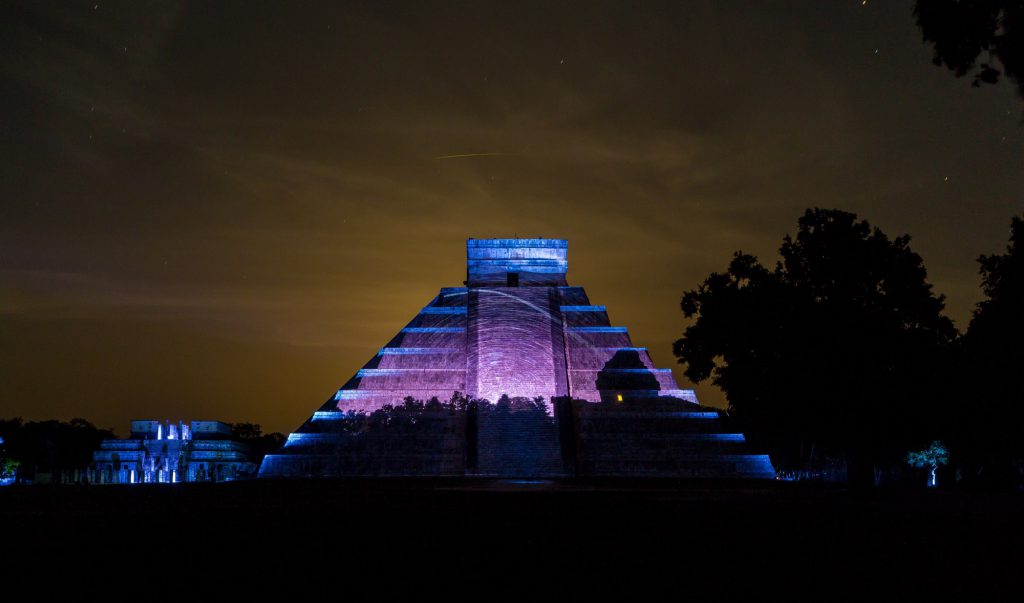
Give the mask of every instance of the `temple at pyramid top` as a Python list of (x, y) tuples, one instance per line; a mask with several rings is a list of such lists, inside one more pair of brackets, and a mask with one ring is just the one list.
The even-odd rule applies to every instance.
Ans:
[(467, 286), (565, 286), (567, 266), (567, 241), (560, 239), (547, 239), (541, 238), (517, 239), (467, 239)]

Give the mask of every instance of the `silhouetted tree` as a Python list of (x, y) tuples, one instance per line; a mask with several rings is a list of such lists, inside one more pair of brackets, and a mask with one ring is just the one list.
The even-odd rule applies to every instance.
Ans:
[(933, 44), (935, 53), (933, 59), (935, 65), (944, 65), (959, 77), (972, 73), (974, 86), (996, 83), (1002, 73), (1013, 81), (1020, 96), (1024, 99), (1024, 0), (918, 0), (913, 12), (925, 40)]
[(964, 381), (962, 398), (974, 402), (951, 426), (955, 433), (952, 445), (954, 454), (964, 460), (965, 478), (990, 482), (1020, 484), (1024, 460), (1024, 357), (1020, 352), (1024, 337), (1024, 218), (1014, 217), (1011, 223), (1009, 242), (1006, 253), (1001, 255), (982, 255), (979, 259), (982, 289), (986, 299), (977, 304), (972, 320), (962, 342), (962, 362)]
[(272, 432), (267, 434), (263, 434), (257, 438), (242, 440), (250, 445), (256, 457), (256, 463), (259, 464), (263, 457), (278, 450), (283, 444), (286, 438), (285, 435), (279, 432)]
[(259, 465), (263, 457), (278, 450), (285, 440), (285, 436), (278, 432), (263, 434), (261, 424), (244, 422), (231, 424), (233, 437), (248, 445), (252, 451), (255, 458), (254, 462)]
[(870, 483), (872, 463), (900, 460), (905, 450), (931, 435), (922, 417), (939, 392), (935, 385), (943, 374), (947, 345), (957, 335), (950, 320), (942, 316), (943, 298), (932, 293), (921, 258), (910, 249), (908, 235), (891, 239), (850, 212), (809, 208), (799, 221), (796, 237), (785, 236), (780, 251), (782, 258), (773, 271), (764, 267), (754, 257), (737, 251), (725, 274), (712, 273), (697, 290), (686, 292), (681, 302), (685, 317), (696, 319), (673, 348), (689, 379), (699, 383), (709, 378), (726, 393), (732, 410), (746, 427), (753, 442), (770, 450), (780, 465), (794, 468), (814, 453), (846, 456), (851, 482)]
[(245, 440), (259, 438), (262, 434), (262, 428), (260, 424), (244, 422), (242, 423), (235, 423), (231, 424), (232, 434), (236, 439)]
[(238, 440), (250, 445), (256, 458), (256, 465), (260, 464), (264, 457), (279, 449), (285, 441), (285, 434), (277, 432), (263, 433), (263, 427), (257, 423), (231, 423), (231, 434)]
[(0, 436), (4, 441), (8, 457), (20, 463), (19, 478), (33, 479), (37, 471), (58, 473), (64, 471), (87, 468), (91, 462), (93, 453), (104, 439), (115, 438), (113, 430), (98, 428), (82, 418), (75, 418), (67, 422), (52, 420), (33, 422), (24, 422), (19, 418), (0, 421)]

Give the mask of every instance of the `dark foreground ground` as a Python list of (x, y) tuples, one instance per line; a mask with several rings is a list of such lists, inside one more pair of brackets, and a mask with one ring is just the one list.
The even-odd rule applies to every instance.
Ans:
[(975, 595), (998, 592), (1017, 601), (1024, 585), (1024, 498), (1019, 495), (885, 490), (861, 495), (840, 489), (781, 483), (714, 483), (653, 481), (547, 482), (387, 479), (84, 487), (10, 487), (0, 491), (4, 585), (27, 584), (43, 593), (58, 590), (80, 594), (99, 589), (119, 599), (180, 598), (220, 590), (272, 599), (283, 587), (295, 600), (325, 596), (362, 600), (358, 593), (404, 591), (424, 601), (431, 593), (483, 600), (515, 593), (535, 593), (533, 598), (589, 593), (638, 601), (657, 589), (676, 600), (699, 594), (817, 594), (827, 600), (860, 598), (869, 593)]

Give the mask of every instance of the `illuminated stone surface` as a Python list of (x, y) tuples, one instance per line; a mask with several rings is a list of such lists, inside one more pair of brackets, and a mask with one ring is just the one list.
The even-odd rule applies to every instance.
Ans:
[(169, 483), (205, 481), (230, 481), (241, 478), (251, 478), (256, 470), (249, 446), (234, 439), (230, 425), (219, 421), (165, 422), (145, 420), (136, 420), (131, 422), (131, 437), (127, 439), (109, 439), (102, 442), (99, 450), (95, 451), (89, 473), (91, 483), (104, 484)]
[[(775, 476), (767, 457), (745, 454), (741, 434), (717, 434), (717, 413), (700, 412), (694, 391), (680, 388), (670, 370), (655, 367), (645, 347), (634, 347), (626, 327), (611, 325), (605, 306), (593, 305), (582, 287), (567, 286), (567, 241), (552, 239), (471, 239), (467, 241), (467, 287), (445, 288), (291, 436), (279, 453), (266, 457), (260, 476), (279, 477), (382, 474), (435, 474), (519, 476), (596, 475)], [(405, 399), (449, 401), (455, 391), (491, 403), (469, 408), (438, 405), (393, 413), (389, 408), (402, 406)]]

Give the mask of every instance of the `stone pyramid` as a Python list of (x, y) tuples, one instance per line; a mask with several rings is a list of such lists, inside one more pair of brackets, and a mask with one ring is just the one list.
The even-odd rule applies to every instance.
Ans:
[(634, 346), (625, 327), (611, 325), (605, 306), (592, 305), (584, 289), (567, 283), (567, 240), (539, 239), (468, 239), (466, 286), (444, 288), (288, 439), (280, 451), (265, 458), (260, 477), (288, 477), (366, 475), (466, 475), (536, 477), (576, 475), (734, 477), (770, 478), (775, 476), (767, 455), (746, 454), (743, 434), (721, 433), (719, 412), (701, 408), (692, 389), (680, 389), (670, 369), (655, 367), (646, 348)]

